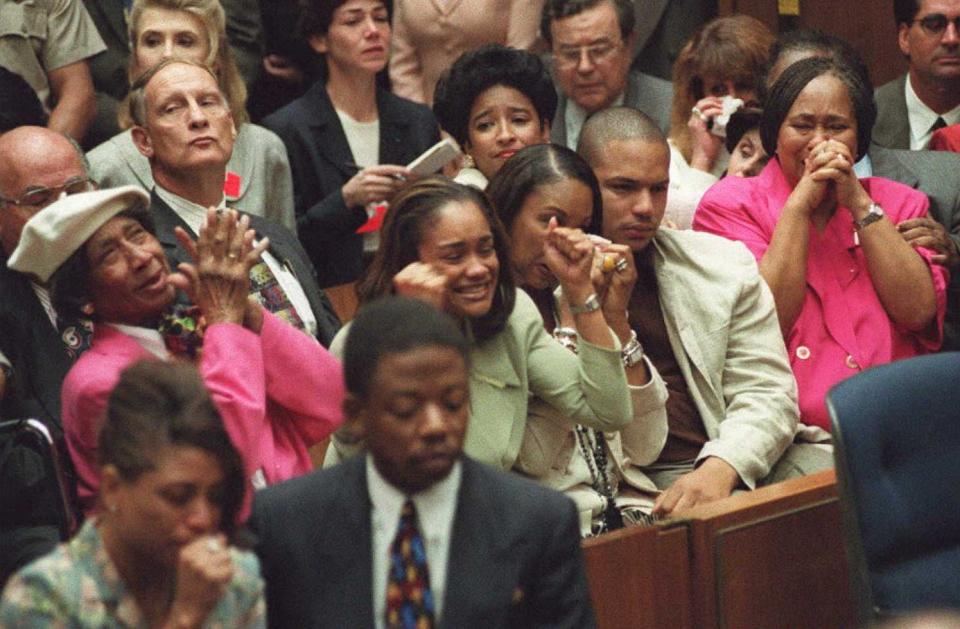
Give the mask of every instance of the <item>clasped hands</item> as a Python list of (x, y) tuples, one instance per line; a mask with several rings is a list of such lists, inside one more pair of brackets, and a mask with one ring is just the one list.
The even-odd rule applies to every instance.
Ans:
[(262, 312), (259, 305), (249, 298), (249, 272), (269, 245), (267, 237), (255, 243), (255, 231), (249, 228), (250, 218), (245, 215), (241, 217), (236, 210), (217, 210), (210, 208), (207, 212), (206, 221), (200, 228), (196, 242), (183, 228), (175, 227), (175, 234), (194, 262), (178, 264), (178, 272), (170, 275), (170, 283), (186, 293), (191, 302), (200, 309), (205, 325), (223, 322), (240, 324), (258, 332), (262, 323)]

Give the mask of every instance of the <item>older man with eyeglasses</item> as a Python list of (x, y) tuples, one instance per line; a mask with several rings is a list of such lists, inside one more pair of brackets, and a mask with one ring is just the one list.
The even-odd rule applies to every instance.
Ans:
[[(36, 213), (62, 196), (92, 189), (79, 150), (67, 137), (43, 127), (22, 126), (0, 135), (0, 296), (0, 353), (6, 357), (5, 389), (0, 398), (0, 419), (35, 418), (43, 422), (57, 442), (62, 440), (60, 396), (62, 383), (70, 367), (88, 343), (91, 329), (89, 322), (61, 320), (53, 309), (46, 286), (30, 277), (7, 268), (7, 260), (18, 244), (24, 224)], [(59, 540), (56, 522), (29, 521), (26, 513), (13, 514), (12, 509), (0, 509), (0, 524), (0, 581), (18, 566), (52, 549)]]
[(554, 77), (558, 87), (559, 97), (557, 110), (551, 129), (552, 142), (576, 149), (580, 130), (585, 120), (595, 112), (614, 106), (626, 106), (638, 109), (652, 118), (664, 132), (668, 131), (673, 88), (668, 81), (630, 69), (633, 56), (636, 19), (632, 2), (628, 0), (546, 0), (541, 21), (542, 36), (551, 47), (554, 67)]
[(901, 51), (909, 60), (909, 69), (907, 73), (880, 87), (875, 92), (878, 114), (873, 131), (873, 142), (885, 148), (919, 150), (926, 149), (934, 131), (944, 126), (960, 123), (960, 0), (894, 0), (894, 13), (898, 28), (898, 43)]

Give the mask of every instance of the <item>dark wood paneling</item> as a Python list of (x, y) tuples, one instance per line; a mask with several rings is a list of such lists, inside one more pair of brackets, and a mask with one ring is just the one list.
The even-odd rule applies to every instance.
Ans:
[(861, 0), (855, 1), (819, 0), (799, 0), (800, 16), (791, 21), (783, 20), (778, 16), (778, 0), (719, 0), (718, 11), (720, 15), (743, 13), (756, 17), (768, 25), (775, 32), (779, 32), (791, 24), (801, 27), (814, 27), (843, 38), (854, 46), (869, 65), (874, 86), (878, 86), (905, 72), (907, 65), (900, 52), (897, 43), (897, 31), (893, 16), (893, 0)]

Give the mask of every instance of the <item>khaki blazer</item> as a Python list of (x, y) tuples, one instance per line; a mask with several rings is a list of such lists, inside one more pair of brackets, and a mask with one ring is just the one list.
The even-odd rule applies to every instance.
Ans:
[(392, 51), (389, 72), (393, 92), (399, 96), (428, 105), (432, 104), (435, 85), (439, 77), (463, 53), (485, 44), (496, 43), (521, 49), (529, 49), (537, 42), (543, 0), (394, 0)]
[(719, 457), (735, 468), (745, 485), (752, 489), (767, 474), (793, 440), (798, 424), (797, 388), (778, 323), (772, 294), (760, 275), (754, 258), (743, 244), (712, 235), (684, 230), (660, 229), (653, 241), (655, 269), (661, 305), (671, 346), (704, 423), (709, 440), (697, 458)]

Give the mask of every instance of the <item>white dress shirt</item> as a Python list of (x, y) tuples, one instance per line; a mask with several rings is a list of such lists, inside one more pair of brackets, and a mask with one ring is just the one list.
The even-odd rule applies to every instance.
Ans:
[[(282, 263), (268, 251), (263, 252), (261, 258), (273, 274), (297, 314), (304, 324), (305, 329), (311, 336), (315, 336), (317, 332), (317, 322), (305, 293), (299, 282), (287, 265)], [(198, 234), (200, 228), (206, 221), (207, 208), (172, 193), (162, 188), (158, 185), (155, 189), (158, 195), (188, 226), (194, 234)], [(222, 198), (217, 207), (221, 209), (226, 208), (225, 198)]]
[(908, 76), (905, 82), (905, 97), (910, 129), (910, 150), (926, 150), (932, 135), (933, 127), (938, 117), (942, 117), (947, 125), (960, 123), (960, 105), (945, 113), (938, 114), (922, 102), (912, 87), (911, 80)]
[(101, 323), (101, 325), (108, 325), (129, 336), (135, 340), (142, 348), (150, 353), (157, 358), (165, 361), (170, 359), (171, 355), (166, 346), (163, 336), (158, 330), (145, 327), (128, 325), (116, 323)]
[(368, 453), (366, 460), (366, 477), (371, 506), (373, 611), (377, 629), (385, 628), (386, 595), (390, 562), (390, 547), (396, 535), (402, 508), (408, 497), (413, 501), (417, 512), (418, 528), (423, 539), (427, 557), (430, 585), (435, 604), (434, 616), (435, 626), (439, 624), (443, 608), (449, 549), (463, 467), (458, 460), (447, 477), (428, 488), (411, 496), (407, 495), (389, 483), (379, 472)]
[[(568, 99), (565, 110), (564, 119), (567, 147), (572, 150), (576, 151), (580, 133), (583, 125), (590, 114), (584, 109), (571, 99)], [(609, 107), (618, 107), (623, 105), (625, 97), (622, 92)]]

